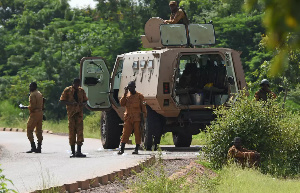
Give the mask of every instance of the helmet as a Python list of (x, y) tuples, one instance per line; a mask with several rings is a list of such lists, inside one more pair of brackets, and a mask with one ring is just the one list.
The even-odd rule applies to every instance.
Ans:
[(233, 141), (231, 142), (236, 143), (241, 143), (241, 141), (242, 141), (240, 137), (235, 137)]
[(265, 84), (269, 86), (270, 86), (270, 84), (268, 80), (267, 79), (263, 79), (260, 84), (261, 85)]

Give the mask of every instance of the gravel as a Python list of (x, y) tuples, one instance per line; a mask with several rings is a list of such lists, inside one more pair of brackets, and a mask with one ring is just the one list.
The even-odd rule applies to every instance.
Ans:
[[(88, 190), (84, 192), (99, 193), (113, 193), (122, 192), (129, 188), (128, 187), (128, 186), (138, 180), (138, 176), (136, 175), (134, 175), (122, 181), (116, 181), (107, 185), (102, 185), (99, 187), (89, 190)], [(191, 163), (191, 161), (196, 160), (191, 158), (189, 159), (178, 159), (162, 160), (162, 164), (167, 176), (169, 176), (183, 168)], [(153, 166), (153, 168), (157, 168), (159, 167), (155, 167), (157, 163)], [(158, 172), (160, 171), (155, 171)]]

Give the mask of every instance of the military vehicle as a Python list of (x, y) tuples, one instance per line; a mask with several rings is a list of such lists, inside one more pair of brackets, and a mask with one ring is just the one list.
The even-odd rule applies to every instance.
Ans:
[(152, 48), (152, 51), (137, 51), (118, 55), (110, 76), (104, 57), (86, 57), (81, 60), (81, 73), (82, 86), (86, 92), (89, 99), (88, 104), (88, 109), (103, 111), (101, 117), (101, 138), (104, 149), (118, 148), (122, 131), (123, 115), (125, 108), (120, 106), (119, 100), (124, 94), (124, 89), (130, 81), (136, 81), (136, 90), (144, 95), (147, 106), (147, 118), (143, 126), (144, 133), (143, 138), (144, 147), (149, 150), (155, 145), (160, 143), (161, 135), (167, 132), (172, 132), (175, 147), (190, 147), (193, 135), (197, 134), (214, 119), (213, 109), (221, 105), (226, 105), (236, 99), (239, 90), (243, 89), (246, 85), (239, 52), (228, 48), (215, 48), (211, 47), (215, 42), (215, 35), (213, 23), (197, 24), (190, 24), (187, 29), (183, 24), (164, 24), (161, 18), (152, 18), (145, 24), (145, 35), (141, 36), (144, 48)]

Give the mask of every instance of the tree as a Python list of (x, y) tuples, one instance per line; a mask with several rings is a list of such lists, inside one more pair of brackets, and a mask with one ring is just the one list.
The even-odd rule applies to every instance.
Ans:
[[(268, 41), (268, 45), (270, 49), (277, 49), (277, 53), (272, 63), (272, 67), (270, 70), (271, 75), (279, 75), (283, 70), (290, 60), (287, 59), (290, 51), (295, 49), (300, 48), (300, 14), (299, 10), (300, 5), (300, 1), (296, 0), (261, 0), (264, 4), (265, 10), (264, 23), (267, 29)], [(247, 7), (249, 11), (253, 7), (258, 4), (258, 0), (247, 0)], [(294, 38), (289, 38), (292, 36)]]

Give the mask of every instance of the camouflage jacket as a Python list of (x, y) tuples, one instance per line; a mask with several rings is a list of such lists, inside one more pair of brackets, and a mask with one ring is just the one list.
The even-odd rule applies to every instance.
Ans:
[[(60, 98), (60, 101), (74, 102), (75, 104), (76, 100), (74, 99), (74, 95), (75, 89), (72, 87), (74, 86), (70, 86), (65, 88)], [(66, 109), (67, 109), (68, 116), (72, 116), (77, 113), (83, 113), (83, 107), (79, 105), (66, 105)], [(78, 89), (78, 94), (77, 92), (78, 98), (78, 103), (83, 103), (87, 101), (88, 99), (84, 90), (80, 87)]]
[(145, 118), (147, 116), (146, 105), (145, 100), (144, 102), (144, 97), (141, 93), (137, 92), (135, 93), (137, 94), (131, 95), (129, 92), (127, 96), (121, 98), (120, 101), (121, 106), (125, 106), (124, 120), (126, 120), (130, 118), (133, 121), (141, 121), (141, 114), (142, 112)]

